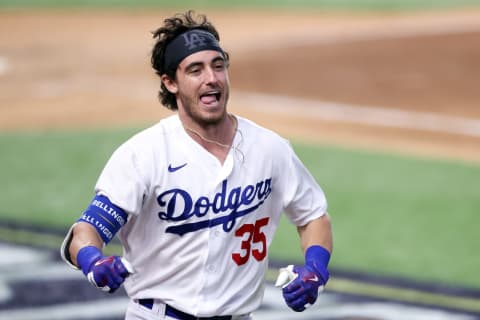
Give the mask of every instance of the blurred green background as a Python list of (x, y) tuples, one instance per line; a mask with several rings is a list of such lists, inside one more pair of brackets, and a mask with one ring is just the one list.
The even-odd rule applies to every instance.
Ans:
[[(477, 211), (480, 206), (480, 166), (466, 163), (417, 158), (360, 150), (349, 150), (331, 146), (315, 146), (296, 142), (294, 146), (300, 157), (325, 190), (327, 195), (334, 228), (335, 250), (332, 262), (332, 267), (420, 279), (480, 288), (480, 279), (477, 275), (480, 258), (478, 254), (480, 216)], [(0, 218), (61, 228), (65, 228), (78, 218), (93, 196), (93, 187), (103, 166), (116, 147), (140, 128), (128, 128), (97, 131), (53, 131), (30, 133), (0, 133), (2, 191), (0, 195), (1, 210)], [(284, 219), (272, 245), (270, 256), (284, 260), (301, 261), (300, 247), (296, 230)]]

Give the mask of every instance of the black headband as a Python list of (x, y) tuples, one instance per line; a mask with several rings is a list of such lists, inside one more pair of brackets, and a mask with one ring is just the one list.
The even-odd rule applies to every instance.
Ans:
[(207, 31), (200, 29), (193, 29), (179, 35), (168, 44), (165, 50), (165, 60), (164, 69), (166, 71), (174, 71), (184, 58), (194, 53), (205, 50), (214, 50), (220, 52), (225, 56), (224, 51), (223, 51), (214, 35)]

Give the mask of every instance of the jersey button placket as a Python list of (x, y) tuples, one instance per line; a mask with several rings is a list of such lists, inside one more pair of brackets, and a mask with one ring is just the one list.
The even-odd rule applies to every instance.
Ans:
[(210, 273), (214, 272), (215, 270), (215, 266), (211, 264), (210, 264), (206, 266), (206, 270)]
[[(205, 241), (209, 242), (207, 243), (207, 249), (205, 253), (206, 257), (204, 262), (202, 286), (199, 303), (203, 306), (209, 308), (207, 307), (211, 302), (211, 295), (214, 289), (212, 286), (212, 280), (215, 276), (215, 272), (218, 271), (215, 262), (216, 242), (219, 242), (218, 237), (214, 236), (216, 227), (206, 229), (207, 235)], [(208, 215), (208, 219), (214, 219), (216, 215), (209, 211)]]
[(206, 276), (209, 277), (216, 270), (215, 259), (215, 255), (218, 250), (217, 251), (218, 242), (220, 241), (219, 237), (221, 232), (217, 230), (218, 226), (211, 229), (210, 228), (209, 237), (209, 246), (208, 244), (209, 252), (207, 262), (206, 269), (209, 274)]

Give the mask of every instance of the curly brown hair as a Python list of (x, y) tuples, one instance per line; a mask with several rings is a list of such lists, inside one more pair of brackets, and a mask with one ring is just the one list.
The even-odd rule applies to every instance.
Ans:
[[(210, 23), (205, 15), (197, 15), (192, 9), (184, 13), (179, 13), (170, 18), (166, 18), (162, 27), (153, 32), (153, 37), (156, 41), (152, 50), (151, 59), (151, 64), (157, 75), (161, 76), (165, 74), (172, 79), (176, 79), (176, 69), (167, 69), (165, 66), (165, 51), (168, 44), (174, 39), (181, 34), (192, 29), (199, 29), (204, 30), (212, 34), (218, 41), (220, 40), (218, 32), (211, 22)], [(163, 83), (161, 83), (159, 94), (159, 98), (162, 104), (167, 108), (171, 110), (177, 110), (178, 108), (175, 94), (169, 92)], [(224, 53), (228, 62), (229, 57), (228, 53)]]

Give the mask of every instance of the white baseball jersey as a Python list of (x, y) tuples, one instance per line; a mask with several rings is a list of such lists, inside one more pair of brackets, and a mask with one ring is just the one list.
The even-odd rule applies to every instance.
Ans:
[(124, 249), (124, 257), (131, 262), (136, 272), (125, 281), (125, 289), (132, 299), (150, 298), (158, 299), (180, 310), (198, 316), (247, 314), (258, 308), (263, 298), (264, 274), (267, 268), (267, 253), (282, 212), (286, 213), (291, 222), (300, 227), (326, 213), (327, 204), (324, 193), (298, 158), (287, 141), (276, 134), (238, 116), (238, 127), (232, 147), (222, 166), (218, 159), (193, 140), (185, 131), (176, 114), (139, 133), (118, 148), (107, 163), (96, 185), (96, 191), (103, 194), (129, 214), (128, 221), (119, 233)]

